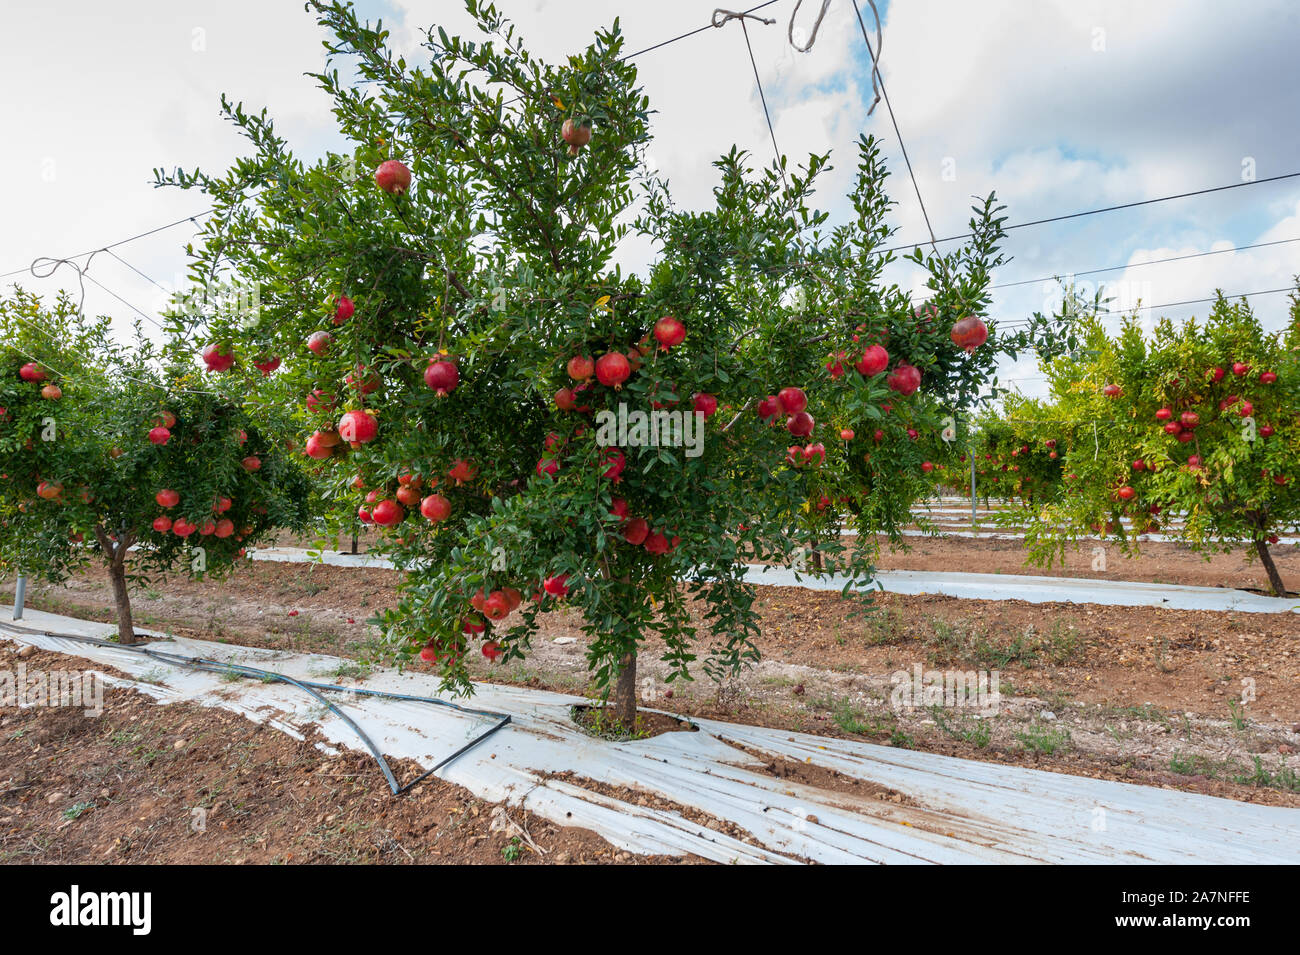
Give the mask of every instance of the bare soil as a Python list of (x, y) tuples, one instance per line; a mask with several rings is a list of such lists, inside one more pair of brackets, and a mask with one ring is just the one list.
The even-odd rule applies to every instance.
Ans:
[[(871, 616), (856, 619), (836, 593), (763, 586), (759, 593), (761, 663), (718, 685), (706, 679), (668, 682), (660, 643), (648, 641), (638, 664), (643, 706), (686, 716), (728, 720), (924, 749), (935, 752), (1281, 805), (1300, 805), (1300, 615), (1237, 613), (881, 595)], [(365, 620), (395, 602), (398, 572), (252, 562), (228, 582), (174, 580), (134, 594), (137, 625), (206, 639), (354, 658), (362, 671), (379, 656), (378, 632)], [(527, 659), (490, 664), (473, 654), (475, 678), (590, 695), (583, 634), (575, 614), (561, 610), (548, 615)], [(982, 717), (961, 707), (900, 709), (890, 703), (895, 677), (922, 669), (997, 671), (1002, 699), (996, 714)], [(1017, 571), (1018, 542), (922, 539), (911, 550), (885, 554), (884, 567)], [(1139, 561), (1124, 563), (1112, 553), (1107, 576), (1200, 584), (1241, 583), (1234, 577), (1214, 579), (1201, 558), (1173, 545), (1151, 545)], [(32, 607), (111, 621), (107, 575), (92, 570), (59, 587), (33, 587), (28, 596)], [(1238, 554), (1210, 564), (1234, 575), (1251, 566)], [(1074, 576), (1098, 576), (1069, 564)], [(1300, 581), (1300, 562), (1288, 567)]]
[[(485, 864), (672, 863), (701, 860), (642, 856), (617, 850), (591, 831), (559, 826), (521, 811), (487, 804), (461, 787), (431, 777), (402, 797), (393, 797), (370, 756), (353, 752), (325, 753), (314, 744), (220, 709), (185, 703), (159, 705), (140, 693), (121, 691), (106, 695), (104, 714), (90, 718), (78, 707), (0, 707), (0, 863), (70, 863), (261, 864), (296, 863)], [(82, 669), (85, 661), (38, 650), (22, 658), (29, 670)], [(0, 640), (0, 669), (13, 671), (18, 661), (15, 644)], [(417, 764), (398, 760), (392, 766), (399, 779), (419, 775)]]

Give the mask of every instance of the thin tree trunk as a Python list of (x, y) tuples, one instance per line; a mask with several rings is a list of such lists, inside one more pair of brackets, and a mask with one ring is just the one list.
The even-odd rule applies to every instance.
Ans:
[(123, 563), (114, 560), (109, 567), (109, 571), (118, 617), (118, 631), (119, 643), (125, 645), (135, 644), (136, 640), (129, 598), (129, 592)]
[(1284, 596), (1287, 592), (1270, 552), (1267, 541), (1264, 536), (1264, 532), (1267, 522), (1266, 515), (1260, 512), (1251, 511), (1246, 514), (1248, 520), (1256, 530), (1254, 542), (1257, 553), (1266, 572), (1273, 593), (1277, 596)]
[(636, 653), (632, 652), (624, 655), (620, 662), (622, 667), (617, 679), (612, 696), (611, 709), (614, 717), (626, 727), (631, 729), (635, 724), (637, 708), (636, 685)]
[(1277, 596), (1284, 596), (1287, 592), (1270, 552), (1266, 540), (1257, 537), (1254, 543), (1259, 557), (1268, 577), (1273, 593)]
[(118, 619), (118, 631), (119, 643), (126, 645), (134, 644), (136, 639), (130, 605), (129, 594), (125, 571), (125, 560), (127, 552), (133, 541), (132, 537), (124, 536), (115, 542), (109, 537), (107, 531), (101, 526), (94, 527), (94, 532), (103, 552), (108, 567)]

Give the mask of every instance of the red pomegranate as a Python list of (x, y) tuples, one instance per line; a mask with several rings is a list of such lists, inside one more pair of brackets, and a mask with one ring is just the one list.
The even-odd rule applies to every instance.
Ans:
[(544, 457), (539, 460), (535, 466), (535, 470), (538, 476), (545, 476), (553, 478), (558, 473), (559, 467), (559, 462), (551, 458)]
[(166, 427), (155, 427), (148, 432), (148, 439), (152, 444), (161, 446), (166, 444), (172, 435)]
[(455, 481), (458, 485), (472, 480), (477, 476), (478, 470), (476, 466), (467, 460), (462, 459), (458, 459), (453, 462), (453, 465), (448, 474), (449, 479)]
[(405, 518), (405, 511), (396, 501), (385, 499), (376, 503), (371, 512), (375, 523), (386, 527), (395, 526)]
[(592, 129), (589, 124), (575, 123), (572, 118), (564, 120), (561, 129), (561, 134), (564, 142), (568, 144), (568, 155), (577, 157), (583, 147), (588, 144), (592, 136)]
[(482, 655), (487, 658), (490, 662), (494, 662), (505, 654), (496, 641), (486, 641), (481, 648)]
[(1260, 382), (1264, 384), (1271, 384), (1276, 382), (1278, 377), (1276, 373), (1271, 371), (1264, 371), (1259, 377)]
[(235, 357), (228, 344), (213, 343), (204, 348), (200, 354), (209, 371), (218, 372), (224, 372), (230, 370), (235, 365)]
[(626, 457), (620, 448), (605, 448), (602, 454), (602, 465), (608, 465), (602, 476), (616, 482), (621, 481), (621, 475), (626, 465)]
[(601, 384), (621, 390), (621, 384), (631, 375), (631, 367), (626, 356), (620, 352), (611, 352), (602, 356), (595, 364), (595, 373)]
[(885, 371), (888, 366), (890, 357), (886, 349), (879, 345), (871, 345), (866, 349), (861, 357), (855, 365), (856, 370), (865, 377), (872, 377)]
[(326, 353), (332, 341), (332, 337), (328, 332), (322, 331), (318, 331), (311, 334), (307, 340), (307, 348), (318, 356)]
[(246, 470), (251, 472), (260, 470), (262, 464), (259, 457), (250, 455), (242, 459), (241, 464)]
[(660, 349), (666, 351), (679, 344), (683, 341), (686, 335), (685, 325), (673, 316), (666, 316), (661, 318), (655, 323), (653, 331), (654, 337), (660, 344)]
[(595, 364), (589, 356), (575, 355), (567, 363), (567, 372), (574, 381), (585, 381), (590, 379), (595, 371)]
[(1165, 407), (1161, 407), (1155, 414), (1156, 419), (1159, 421), (1167, 421), (1171, 419), (1173, 415), (1172, 409)]
[(921, 380), (921, 372), (913, 366), (907, 363), (899, 363), (892, 374), (887, 378), (887, 384), (889, 388), (904, 396), (909, 396), (918, 390)]
[(457, 388), (459, 377), (457, 365), (453, 361), (442, 359), (431, 358), (424, 374), (424, 379), (427, 386), (435, 391), (439, 397), (444, 397)]
[(1117, 398), (1123, 392), (1119, 385), (1112, 383), (1108, 383), (1102, 390), (1103, 395), (1108, 398)]
[(347, 321), (354, 313), (355, 309), (354, 304), (348, 296), (341, 294), (337, 300), (336, 309), (333, 319), (334, 325), (340, 325)]
[[(334, 444), (329, 443), (322, 433), (318, 431), (309, 436), (305, 445), (305, 453), (310, 457), (316, 460), (324, 460), (329, 458), (333, 453)], [(337, 435), (335, 435), (335, 443), (337, 443)]]
[(439, 523), (449, 517), (451, 513), (451, 505), (449, 500), (442, 495), (434, 493), (424, 498), (420, 505), (420, 513), (432, 523)]
[(760, 418), (764, 420), (773, 418), (782, 412), (781, 404), (776, 395), (769, 395), (768, 397), (758, 402), (756, 410)]
[(623, 533), (625, 540), (629, 543), (635, 546), (639, 546), (644, 543), (650, 531), (648, 523), (645, 519), (638, 517), (628, 521)]
[(777, 396), (782, 408), (787, 415), (793, 415), (805, 410), (807, 406), (807, 398), (804, 392), (796, 387), (788, 387), (781, 390)]
[(20, 378), (25, 381), (32, 382), (38, 382), (46, 379), (46, 375), (43, 369), (35, 362), (28, 362), (21, 367), (19, 371)]
[(234, 523), (229, 519), (224, 518), (217, 522), (214, 531), (214, 536), (220, 539), (230, 538), (234, 532)]
[(968, 353), (972, 353), (975, 349), (984, 344), (988, 337), (988, 328), (979, 317), (971, 315), (961, 319), (953, 325), (950, 334), (950, 338), (956, 346), (963, 349)]
[(374, 180), (380, 189), (390, 194), (401, 195), (409, 189), (412, 181), (411, 171), (401, 161), (391, 159), (385, 161), (378, 166), (374, 174)]
[(812, 416), (805, 411), (801, 411), (792, 415), (788, 418), (786, 426), (788, 431), (797, 437), (806, 437), (811, 434), (815, 426), (815, 422)]
[(567, 582), (569, 578), (569, 574), (562, 574), (546, 578), (543, 583), (543, 589), (549, 594), (558, 598), (562, 598), (568, 595), (569, 589)]
[(171, 530), (174, 521), (169, 517), (164, 515), (155, 519), (152, 524), (154, 530), (161, 533), (165, 533)]
[(43, 386), (40, 392), (43, 399), (50, 400), (58, 400), (62, 398), (63, 394), (62, 389), (57, 385), (52, 383)]
[(359, 410), (345, 412), (340, 419), (336, 429), (341, 439), (351, 444), (354, 449), (375, 439), (378, 433), (378, 425), (375, 416), (371, 413)]
[(379, 389), (383, 383), (382, 377), (376, 372), (367, 370), (366, 365), (358, 363), (355, 367), (354, 371), (349, 373), (345, 379), (345, 384), (356, 387), (363, 395), (371, 394)]
[(554, 400), (556, 405), (560, 410), (567, 411), (575, 410), (575, 400), (573, 390), (567, 387), (562, 387), (555, 393)]
[(694, 411), (704, 414), (706, 418), (711, 416), (717, 411), (718, 403), (716, 396), (706, 393), (699, 393), (694, 396), (693, 403)]
[(671, 549), (668, 538), (660, 531), (655, 531), (649, 535), (644, 544), (646, 551), (655, 556), (660, 556), (667, 553)]
[(265, 376), (270, 376), (273, 372), (279, 368), (282, 363), (282, 359), (276, 355), (271, 357), (264, 357), (254, 362), (254, 366)]
[(175, 506), (179, 503), (180, 497), (179, 493), (174, 490), (168, 489), (161, 489), (155, 496), (156, 503), (161, 507), (167, 509)]

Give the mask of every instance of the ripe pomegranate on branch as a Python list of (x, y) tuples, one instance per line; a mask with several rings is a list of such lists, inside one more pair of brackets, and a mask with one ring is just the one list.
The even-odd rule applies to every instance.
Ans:
[[(644, 165), (649, 107), (616, 25), (559, 65), (535, 60), (521, 73), (522, 37), (489, 5), (468, 3), (482, 37), (439, 36), (437, 55), (415, 68), (382, 49), (382, 34), (343, 3), (311, 3), (342, 56), (376, 95), (357, 98), (328, 63), (316, 79), (335, 102), (346, 153), (303, 164), (265, 134), (271, 120), (226, 106), (235, 125), (263, 130), (237, 176), (194, 174), (173, 184), (202, 188), (218, 203), (246, 204), (260, 214), (207, 219), (195, 271), (231, 269), (233, 280), (262, 288), (260, 318), (243, 324), (217, 317), (194, 331), (208, 345), (231, 343), (235, 365), (219, 379), (293, 408), (304, 460), (317, 472), (336, 527), (369, 521), (405, 576), (400, 603), (383, 614), (382, 627), (394, 651), (437, 667), (449, 688), (469, 690), (473, 664), (524, 657), (548, 612), (566, 608), (582, 618), (592, 674), (624, 722), (636, 717), (638, 652), (651, 635), (663, 640), (662, 680), (692, 679), (700, 643), (709, 647), (701, 668), (717, 677), (755, 660), (758, 619), (745, 565), (766, 558), (798, 563), (811, 547), (867, 592), (877, 531), (898, 533), (912, 501), (931, 487), (918, 434), (939, 433), (942, 414), (971, 400), (991, 374), (998, 351), (969, 332), (955, 345), (953, 325), (988, 310), (988, 271), (999, 262), (1000, 219), (993, 199), (974, 209), (971, 240), (958, 251), (917, 259), (930, 281), (924, 310), (880, 277), (890, 238), (879, 148), (864, 137), (850, 220), (820, 247), (811, 247), (804, 225), (819, 219), (809, 200), (828, 159), (815, 155), (786, 181), (735, 149), (716, 162), (719, 180), (709, 207), (685, 212)], [(613, 263), (620, 240), (634, 230), (658, 255), (642, 274), (628, 274)], [(244, 372), (247, 356), (284, 355), (274, 376)], [(383, 382), (372, 392), (356, 387), (361, 366)], [(244, 191), (251, 180), (285, 182), (285, 190)], [(348, 178), (339, 170), (354, 161), (376, 174)], [(848, 523), (862, 531), (853, 548), (837, 532)], [(500, 110), (488, 89), (511, 87)], [(841, 356), (838, 375), (828, 372), (827, 354)]]

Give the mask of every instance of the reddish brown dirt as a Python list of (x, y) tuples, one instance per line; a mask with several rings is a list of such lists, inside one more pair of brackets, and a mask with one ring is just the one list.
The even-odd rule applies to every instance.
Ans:
[[(447, 782), (430, 778), (404, 797), (392, 797), (372, 758), (352, 751), (330, 756), (312, 745), (220, 709), (184, 703), (160, 705), (133, 691), (107, 693), (104, 713), (95, 719), (76, 707), (0, 707), (0, 861), (11, 863), (124, 863), (207, 864), (344, 863), (499, 864), (578, 863), (659, 863), (697, 860), (639, 856), (617, 850), (590, 831), (557, 826), (516, 809), (505, 810), (512, 821), (525, 828), (538, 851), (493, 813), (498, 808)], [(85, 662), (41, 650), (23, 659), (29, 670), (81, 669)], [(14, 670), (17, 660), (14, 645), (0, 642), (0, 669)], [(397, 761), (392, 768), (400, 780), (419, 774), (416, 764)]]
[[(1300, 735), (1300, 616), (1284, 614), (1227, 613), (882, 595), (869, 618), (851, 618), (849, 605), (833, 593), (764, 586), (759, 593), (761, 664), (718, 686), (705, 678), (668, 684), (656, 641), (646, 645), (638, 669), (651, 687), (643, 703), (685, 715), (733, 720), (832, 735), (852, 736), (952, 754), (1213, 793), (1242, 799), (1300, 805), (1296, 776)], [(249, 564), (228, 582), (192, 582), (182, 578), (134, 594), (137, 622), (146, 627), (259, 646), (377, 660), (378, 634), (364, 620), (395, 601), (397, 572), (259, 563)], [(889, 705), (890, 675), (914, 667), (996, 670), (1001, 674), (1002, 712), (982, 727), (960, 715), (894, 711)], [(474, 655), (475, 678), (581, 693), (588, 693), (584, 638), (575, 615), (562, 610), (546, 617), (527, 661), (490, 665)], [(109, 620), (107, 577), (94, 570), (58, 588), (35, 589), (29, 599), (38, 608)], [(911, 553), (886, 559), (933, 561), (936, 567), (989, 568), (1014, 559), (1001, 542), (923, 541)], [(1163, 544), (1170, 579), (1199, 583), (1200, 559)], [(1143, 580), (1145, 564), (1134, 564), (1123, 576)], [(1252, 771), (1257, 758), (1265, 775)]]

